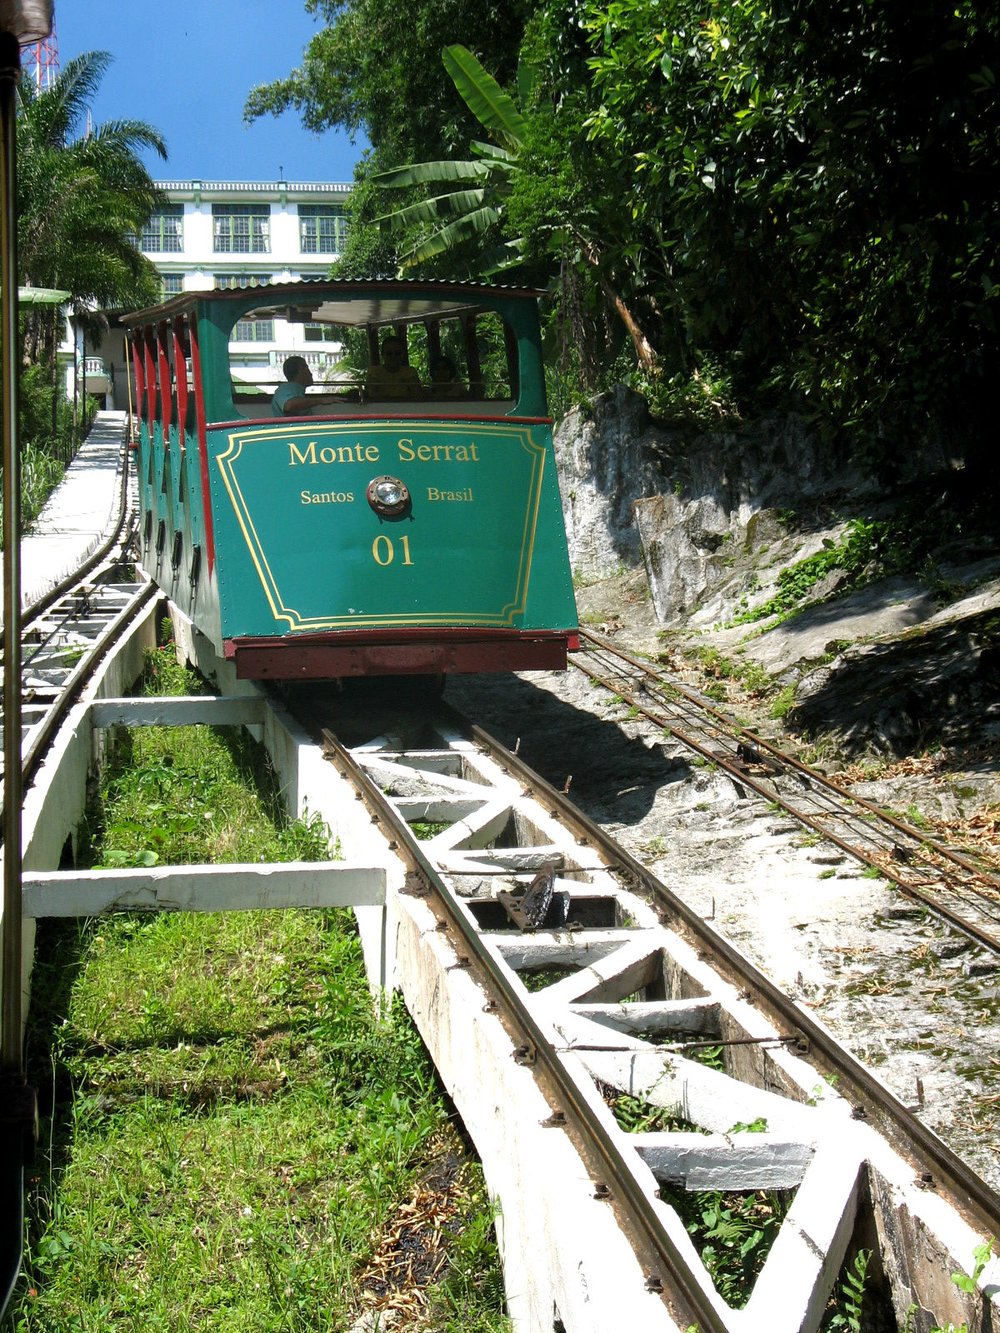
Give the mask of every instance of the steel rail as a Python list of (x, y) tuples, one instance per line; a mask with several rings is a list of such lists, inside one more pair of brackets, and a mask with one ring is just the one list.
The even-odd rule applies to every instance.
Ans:
[[(154, 584), (146, 583), (145, 588), (113, 617), (60, 687), (59, 696), (40, 723), (31, 729), (31, 738), (26, 748), (18, 738), (16, 751), (21, 757), (21, 784), (27, 784), (35, 774), (56, 731), (81, 690), (124, 628), (157, 592)], [(118, 564), (128, 548), (135, 519), (128, 502), (129, 471), (127, 447), (123, 443), (118, 506), (112, 531), (76, 568), (21, 611), (20, 627), (23, 631), (58, 604), (60, 600), (77, 591), (82, 580), (106, 564), (111, 570)], [(30, 670), (35, 654), (24, 656), (23, 669)], [(0, 624), (0, 647), (5, 646), (5, 628)], [(6, 708), (0, 705), (0, 715), (6, 723)], [(108, 559), (117, 546), (119, 554), (112, 560)], [(0, 812), (6, 807), (0, 795)], [(67, 611), (63, 621), (69, 620), (72, 613)]]
[(927, 836), (926, 831), (918, 829), (864, 798), (850, 791), (819, 770), (812, 768), (748, 728), (735, 726), (732, 718), (677, 682), (667, 681), (647, 663), (621, 650), (581, 627), (580, 635), (601, 651), (627, 663), (670, 692), (681, 696), (697, 710), (713, 717), (728, 737), (737, 734), (758, 748), (764, 750), (785, 769), (790, 769), (869, 813), (876, 815), (882, 822), (924, 846), (932, 848), (935, 853), (1000, 889), (1000, 874), (993, 873), (971, 859)]
[[(664, 1230), (652, 1201), (622, 1162), (614, 1141), (592, 1110), (560, 1058), (560, 1052), (523, 1005), (519, 993), (496, 967), (492, 955), (457, 904), (445, 880), (419, 847), (408, 824), (348, 751), (330, 731), (322, 730), (325, 752), (343, 776), (352, 781), (395, 852), (436, 898), (448, 928), (460, 938), (456, 953), (459, 967), (477, 967), (491, 999), (498, 996), (509, 1033), (517, 1044), (516, 1056), (539, 1071), (557, 1123), (570, 1132), (594, 1179), (596, 1194), (619, 1208), (633, 1244), (649, 1268), (646, 1286), (665, 1302), (675, 1292), (688, 1307), (683, 1313), (684, 1323), (696, 1323), (703, 1333), (726, 1333), (726, 1325)], [(467, 733), (468, 721), (453, 715)], [(495, 752), (499, 743), (491, 741), (490, 749)], [(531, 774), (533, 786), (541, 781)]]
[[(811, 814), (785, 796), (772, 784), (766, 785), (747, 772), (745, 767), (701, 743), (696, 737), (680, 728), (669, 715), (652, 709), (641, 697), (624, 687), (622, 681), (607, 678), (583, 660), (573, 664), (585, 675), (627, 702), (649, 720), (666, 727), (679, 742), (729, 773), (734, 779), (752, 790), (763, 799), (780, 805), (788, 814), (851, 857), (873, 867), (900, 890), (989, 951), (1000, 954), (1000, 937), (955, 910), (937, 896), (926, 891), (874, 852), (837, 834), (823, 818)], [(857, 804), (898, 831), (906, 834), (923, 846), (929, 845), (920, 832), (885, 814), (876, 806), (846, 791), (805, 765), (798, 763), (791, 766), (842, 798)], [(977, 904), (988, 903), (995, 908), (996, 901), (967, 883), (949, 881), (946, 869), (930, 864), (943, 881), (942, 893), (951, 892)], [(935, 844), (933, 851), (961, 865), (957, 858)], [(777, 760), (785, 762), (787, 758), (777, 747), (767, 746)], [(975, 876), (993, 885), (994, 878), (974, 869)], [(850, 810), (842, 810), (826, 817), (852, 818)], [(717, 721), (727, 722), (723, 714), (705, 707)], [(738, 734), (757, 740), (754, 733), (741, 728)], [(734, 739), (731, 722), (726, 737)]]
[(55, 734), (84, 687), (124, 630), (141, 612), (149, 602), (160, 595), (159, 588), (147, 580), (141, 587), (108, 623), (87, 650), (60, 688), (58, 697), (41, 722), (33, 728), (29, 743), (22, 753), (22, 773), (24, 783), (30, 782), (44, 758)]
[(895, 1098), (862, 1064), (840, 1046), (827, 1031), (723, 938), (640, 862), (573, 805), (571, 801), (482, 728), (466, 723), (467, 734), (521, 781), (529, 792), (542, 794), (552, 813), (581, 839), (622, 868), (620, 872), (641, 889), (662, 912), (665, 923), (684, 929), (722, 974), (748, 994), (780, 1032), (799, 1036), (808, 1051), (818, 1055), (817, 1067), (839, 1076), (839, 1089), (853, 1104), (855, 1117), (874, 1124), (913, 1167), (922, 1187), (944, 1189), (957, 1210), (970, 1218), (988, 1234), (1000, 1234), (1000, 1196)]
[(976, 878), (981, 879), (1000, 890), (1000, 874), (993, 873), (970, 858), (952, 848), (946, 847), (934, 838), (906, 823), (891, 813), (833, 781), (829, 776), (809, 767), (793, 756), (785, 754), (771, 742), (748, 729), (743, 729), (741, 733), (754, 745), (779, 759), (784, 766), (798, 772), (832, 791), (868, 812), (877, 816), (879, 820), (904, 835), (913, 839), (939, 856), (966, 870)]
[[(906, 895), (918, 901), (965, 935), (992, 952), (1000, 955), (1000, 938), (969, 919), (960, 915), (937, 898), (904, 879), (890, 867), (832, 831), (829, 826), (792, 803), (771, 786), (766, 786), (738, 765), (706, 747), (692, 735), (670, 724), (671, 734), (685, 746), (722, 768), (738, 781), (766, 800), (778, 804), (798, 821), (852, 857), (877, 868), (883, 877), (892, 881)], [(662, 724), (669, 724), (669, 719), (645, 706), (638, 697), (622, 688), (621, 683), (608, 680), (582, 662), (577, 664), (578, 669), (595, 681), (627, 701), (650, 720)]]

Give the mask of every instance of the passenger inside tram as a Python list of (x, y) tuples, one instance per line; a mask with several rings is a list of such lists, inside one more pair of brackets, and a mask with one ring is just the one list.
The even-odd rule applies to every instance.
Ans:
[(284, 362), (282, 368), (285, 380), (278, 388), (272, 398), (272, 413), (277, 416), (310, 414), (312, 405), (305, 392), (313, 382), (312, 372), (304, 358), (300, 356), (290, 356)]
[(367, 372), (367, 393), (371, 400), (400, 399), (418, 399), (426, 396), (417, 372), (406, 360), (406, 351), (402, 339), (391, 334), (382, 341), (380, 349), (380, 362), (371, 364)]
[(456, 377), (456, 370), (453, 362), (449, 357), (442, 355), (436, 358), (431, 367), (431, 380), (430, 393), (433, 398), (463, 398), (468, 396), (466, 387), (462, 381)]

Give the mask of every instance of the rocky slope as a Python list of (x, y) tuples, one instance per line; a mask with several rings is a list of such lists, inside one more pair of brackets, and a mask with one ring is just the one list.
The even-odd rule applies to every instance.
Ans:
[[(741, 432), (686, 438), (655, 425), (639, 396), (623, 388), (598, 400), (589, 413), (570, 413), (556, 437), (570, 551), (582, 622), (624, 633), (649, 647), (667, 648), (719, 678), (750, 683), (759, 697), (781, 692), (789, 730), (821, 736), (845, 758), (869, 753), (900, 758), (932, 745), (1000, 744), (1000, 532), (969, 536), (947, 528), (941, 501), (941, 541), (918, 547), (919, 568), (880, 577), (880, 545), (905, 543), (915, 509), (933, 504), (948, 482), (945, 458), (931, 476), (898, 478), (894, 497), (826, 450), (797, 423), (780, 422)], [(788, 609), (760, 615), (782, 597)]]

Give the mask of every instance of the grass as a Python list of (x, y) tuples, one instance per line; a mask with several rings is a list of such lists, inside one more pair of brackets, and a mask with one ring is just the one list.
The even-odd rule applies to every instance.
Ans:
[(21, 487), (22, 519), (25, 526), (29, 527), (39, 515), (46, 502), (61, 480), (65, 472), (66, 464), (62, 459), (27, 442), (22, 449), (21, 466)]
[[(498, 1333), (507, 1328), (489, 1204), (478, 1164), (469, 1160), (418, 1035), (398, 1003), (380, 1020), (373, 1011), (353, 918), (348, 912), (293, 911), (192, 915), (122, 913), (89, 922), (47, 923), (36, 966), (29, 1059), (46, 1118), (29, 1201), (30, 1223), (24, 1272), (4, 1325), (5, 1333), (129, 1330), (305, 1330), (347, 1328), (366, 1305), (406, 1306), (408, 1328)], [(328, 831), (317, 821), (284, 821), (273, 782), (262, 798), (246, 782), (261, 760), (240, 737), (202, 728), (137, 730), (123, 739), (91, 825), (94, 864), (305, 859), (328, 857)], [(153, 660), (152, 689), (189, 693), (194, 689), (161, 652)]]
[[(21, 473), (21, 515), (23, 528), (28, 532), (38, 517), (50, 495), (58, 485), (66, 470), (65, 462), (48, 450), (26, 441), (22, 446), (20, 463)], [(3, 534), (2, 516), (0, 516), (0, 540)], [(0, 479), (2, 479), (2, 467), (0, 467)]]
[(795, 698), (795, 684), (789, 684), (779, 690), (771, 704), (768, 715), (772, 720), (781, 720), (787, 716), (794, 706)]

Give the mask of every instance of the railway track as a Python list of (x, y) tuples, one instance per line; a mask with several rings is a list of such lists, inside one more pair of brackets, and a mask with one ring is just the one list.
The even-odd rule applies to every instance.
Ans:
[(50, 741), (106, 653), (112, 650), (121, 634), (159, 593), (148, 580), (127, 580), (124, 568), (127, 550), (120, 557), (102, 562), (84, 581), (74, 581), (74, 587), (33, 619), (23, 639), (22, 761), (25, 782), (30, 781), (43, 758)]
[(572, 659), (576, 668), (692, 752), (729, 773), (735, 781), (765, 801), (779, 806), (799, 823), (897, 886), (902, 892), (994, 954), (1000, 954), (1000, 866), (950, 845), (853, 793), (824, 774), (800, 762), (643, 661), (621, 651), (592, 633), (580, 630), (586, 648)]
[[(911, 1305), (941, 1324), (973, 1318), (980, 1298), (966, 1298), (947, 1280), (984, 1238), (1000, 1233), (1000, 1199), (802, 1009), (746, 962), (660, 881), (506, 748), (455, 714), (390, 721), (345, 714), (315, 691), (304, 693), (301, 724), (314, 732), (339, 786), (334, 804), (352, 814), (401, 866), (399, 895), (384, 910), (379, 945), (386, 979), (395, 975), (501, 1198), (508, 1274), (531, 1274), (515, 1304), (519, 1328), (601, 1330), (632, 1325), (707, 1333), (817, 1329), (842, 1266), (868, 1240), (882, 1255), (876, 1278), (883, 1302), (903, 1321)], [(788, 1209), (744, 1310), (728, 1308), (677, 1209), (678, 1196), (711, 1190), (734, 1206), (767, 1189)], [(691, 719), (670, 722), (720, 763), (722, 721), (709, 715), (699, 734)], [(621, 1110), (640, 1106), (654, 1130), (631, 1132)], [(734, 777), (757, 780), (758, 757), (735, 756)], [(48, 607), (32, 629), (45, 641), (54, 611)], [(112, 646), (125, 608), (109, 615), (106, 638)], [(311, 810), (335, 799), (305, 792)], [(781, 773), (760, 782), (769, 801)], [(128, 587), (107, 597), (129, 600)], [(126, 905), (111, 892), (107, 907)]]
[[(135, 516), (131, 499), (127, 451), (123, 447), (117, 510), (110, 533), (78, 567), (24, 607), (21, 617), (21, 745), (23, 782), (30, 782), (67, 713), (126, 629), (158, 594), (146, 577), (136, 578), (132, 556)], [(4, 630), (0, 626), (0, 645), (4, 642)], [(0, 755), (0, 781), (3, 773), (3, 759)]]
[[(508, 1036), (512, 1059), (533, 1069), (548, 1111), (538, 1123), (569, 1135), (584, 1160), (595, 1198), (612, 1203), (641, 1262), (643, 1291), (660, 1296), (676, 1326), (715, 1330), (740, 1327), (813, 1328), (826, 1301), (831, 1266), (843, 1261), (862, 1195), (871, 1203), (875, 1152), (856, 1173), (848, 1144), (860, 1125), (898, 1152), (912, 1199), (945, 1198), (991, 1236), (1000, 1220), (1000, 1199), (812, 1018), (747, 962), (641, 864), (489, 734), (455, 716), (437, 724), (439, 744), (409, 744), (390, 734), (348, 747), (327, 730), (323, 742), (339, 773), (355, 786), (391, 846), (405, 861), (407, 890), (430, 914), (430, 932), (450, 956), (444, 967), (474, 981)], [(744, 1311), (737, 1317), (723, 1305), (687, 1234), (663, 1205), (673, 1189), (715, 1188), (730, 1201), (776, 1182), (796, 1198)], [(684, 1125), (649, 1134), (624, 1133), (617, 1109), (623, 1097), (672, 1114)], [(835, 1188), (819, 1163), (837, 1161), (841, 1182)], [(748, 1124), (765, 1127), (756, 1144), (740, 1136)], [(722, 1069), (698, 1063), (708, 1048)], [(789, 1262), (801, 1290), (789, 1296)], [(408, 997), (420, 1025), (422, 1004)], [(436, 1055), (432, 1023), (424, 1036)]]

